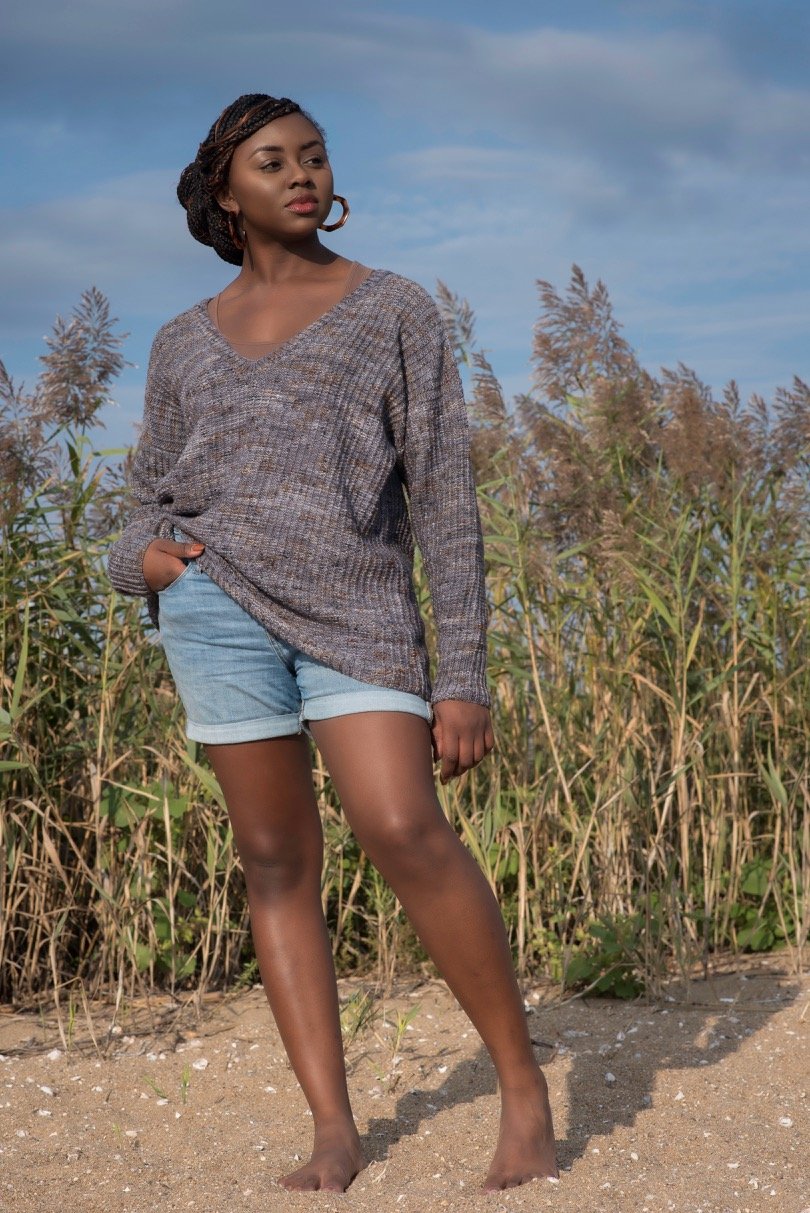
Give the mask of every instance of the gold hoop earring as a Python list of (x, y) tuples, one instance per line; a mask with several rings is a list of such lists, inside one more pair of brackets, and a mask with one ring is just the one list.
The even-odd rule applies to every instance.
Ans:
[(332, 224), (321, 223), (318, 225), (320, 229), (331, 232), (343, 226), (345, 223), (350, 213), (350, 209), (346, 198), (340, 195), (334, 193), (333, 198), (341, 203), (343, 210), (340, 220)]
[(233, 244), (240, 250), (244, 250), (246, 243), (246, 236), (244, 224), (240, 235), (236, 228), (234, 222), (235, 217), (233, 211), (228, 211), (228, 225), (229, 231)]

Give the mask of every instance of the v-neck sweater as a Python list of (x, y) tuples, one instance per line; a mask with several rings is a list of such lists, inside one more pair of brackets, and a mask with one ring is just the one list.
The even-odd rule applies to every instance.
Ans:
[[(196, 564), (266, 629), (330, 667), (359, 680), (416, 694), (433, 703), (454, 698), (491, 705), (486, 676), (488, 619), (482, 533), (469, 447), (469, 425), (459, 372), (437, 303), (422, 285), (393, 271), (376, 269), (300, 332), (256, 359), (238, 353), (213, 324), (205, 298), (161, 326), (150, 349), (141, 431), (126, 474), (133, 505), (123, 531), (106, 554), (110, 582), (120, 593), (145, 597), (149, 618), (159, 631), (160, 596), (144, 580), (142, 565), (146, 548), (155, 537), (172, 538), (173, 526), (206, 545)], [(427, 574), (437, 638), (437, 668), (433, 679), (413, 579), (414, 542), (418, 546)]]
[[(231, 346), (239, 353), (251, 359), (255, 359), (285, 343), (289, 339), (277, 340), (236, 340), (232, 338), (226, 338)], [(367, 276), (373, 271), (356, 260), (351, 263), (351, 267), (344, 283), (340, 298), (349, 293)], [(208, 301), (207, 306), (208, 315), (215, 327), (221, 330), (217, 315), (217, 310), (219, 295), (216, 298)]]

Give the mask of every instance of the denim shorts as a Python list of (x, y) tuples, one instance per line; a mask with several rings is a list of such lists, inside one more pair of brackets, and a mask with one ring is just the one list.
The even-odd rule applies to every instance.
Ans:
[[(189, 739), (211, 744), (243, 742), (305, 732), (313, 737), (305, 722), (365, 711), (407, 711), (433, 722), (432, 704), (417, 695), (364, 682), (342, 674), (271, 633), (236, 602), (198, 566), (192, 557), (178, 577), (158, 593), (161, 644), (186, 714), (186, 731)], [(191, 539), (175, 526), (172, 537), (181, 542)]]

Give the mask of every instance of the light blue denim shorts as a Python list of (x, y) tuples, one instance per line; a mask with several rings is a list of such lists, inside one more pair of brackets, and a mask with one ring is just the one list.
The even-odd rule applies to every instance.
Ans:
[[(335, 670), (269, 632), (199, 568), (195, 559), (189, 559), (183, 572), (159, 593), (160, 638), (174, 682), (186, 713), (186, 731), (189, 739), (212, 744), (242, 742), (305, 732), (313, 737), (305, 722), (367, 711), (407, 711), (433, 722), (432, 704), (417, 695), (356, 680)], [(181, 542), (191, 539), (175, 526), (172, 537)]]

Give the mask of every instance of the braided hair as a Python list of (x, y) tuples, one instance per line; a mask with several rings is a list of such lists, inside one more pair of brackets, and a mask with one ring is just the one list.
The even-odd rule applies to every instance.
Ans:
[(227, 211), (216, 200), (216, 193), (227, 187), (231, 160), (236, 146), (272, 120), (293, 113), (299, 113), (310, 121), (326, 144), (325, 130), (299, 105), (287, 97), (278, 98), (264, 94), (244, 94), (223, 110), (200, 145), (195, 159), (182, 171), (177, 187), (177, 197), (186, 211), (187, 223), (192, 236), (203, 244), (211, 246), (222, 259), (235, 265), (242, 265), (243, 252), (234, 242)]

